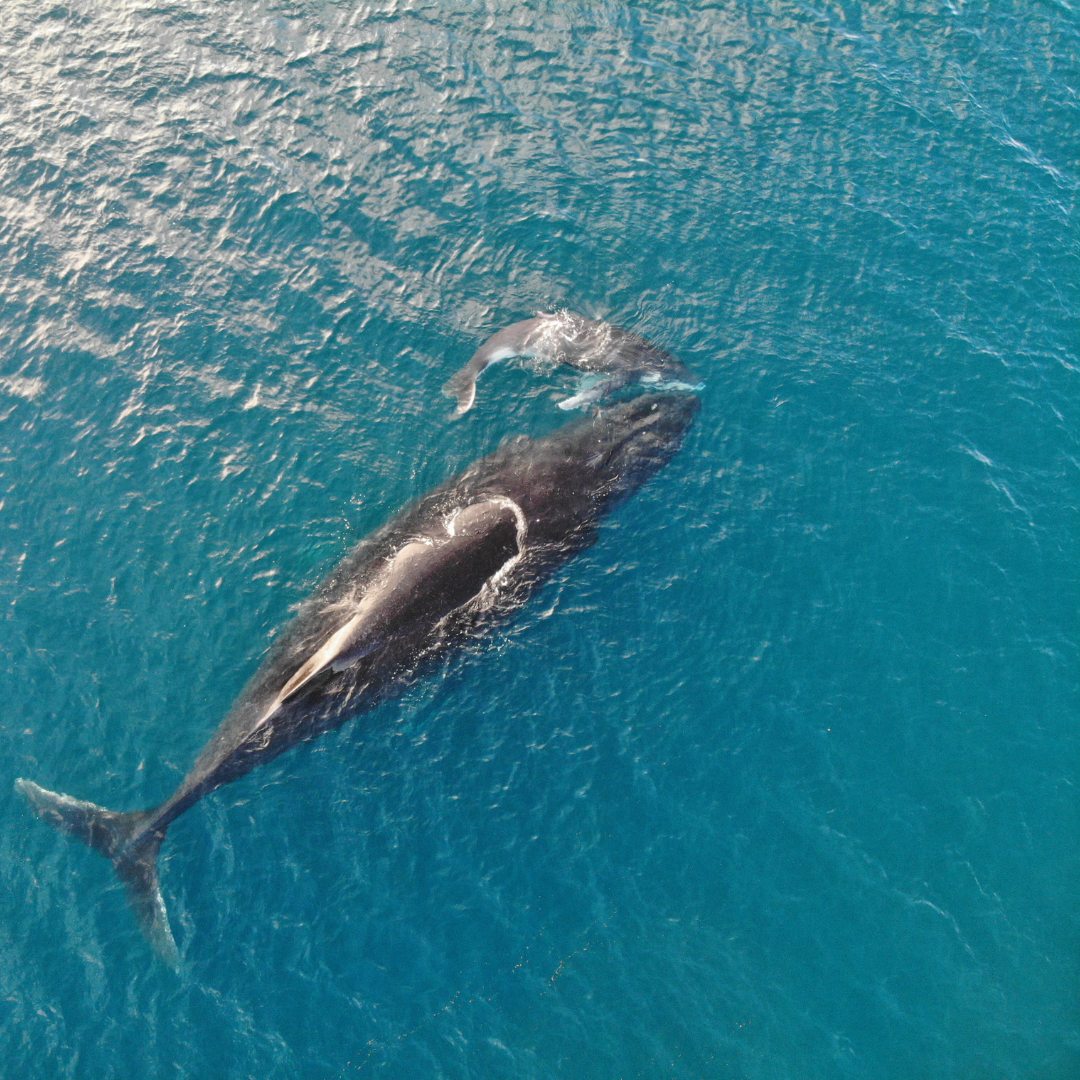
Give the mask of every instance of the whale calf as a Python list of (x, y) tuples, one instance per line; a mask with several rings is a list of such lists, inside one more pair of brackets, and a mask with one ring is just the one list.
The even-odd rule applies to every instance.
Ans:
[(668, 353), (638, 335), (606, 322), (590, 320), (569, 311), (553, 314), (543, 314), (505, 327), (486, 341), (463, 367), (442, 388), (443, 395), (456, 399), (455, 417), (462, 415), (474, 406), (477, 379), (492, 363), (518, 356), (564, 364), (600, 377), (594, 385), (559, 403), (561, 409), (569, 409), (593, 402), (635, 381), (687, 391), (700, 389), (700, 385), (689, 368)]
[(170, 824), (199, 800), (293, 746), (333, 728), (405, 690), (433, 660), (523, 605), (535, 588), (559, 566), (594, 541), (601, 517), (666, 464), (679, 446), (699, 407), (694, 395), (647, 394), (571, 423), (543, 438), (517, 437), (419, 499), (361, 542), (343, 560), (301, 608), (174, 793), (154, 809), (125, 813), (108, 810), (20, 779), (15, 785), (41, 817), (112, 860), (144, 933), (166, 961), (176, 967), (178, 955), (159, 885), (157, 856)]

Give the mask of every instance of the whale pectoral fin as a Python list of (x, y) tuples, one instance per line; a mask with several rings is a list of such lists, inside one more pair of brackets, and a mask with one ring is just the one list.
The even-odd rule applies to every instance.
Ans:
[(678, 380), (658, 381), (657, 388), (664, 391), (699, 392), (705, 388), (705, 383), (701, 381), (693, 383)]
[(557, 403), (559, 408), (563, 410), (569, 410), (586, 406), (608, 395), (625, 385), (628, 380), (619, 377), (603, 378), (598, 381), (593, 377), (587, 377), (582, 382), (580, 391), (571, 397)]

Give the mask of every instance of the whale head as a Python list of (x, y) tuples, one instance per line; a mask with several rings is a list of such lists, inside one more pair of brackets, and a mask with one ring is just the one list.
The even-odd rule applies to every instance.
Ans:
[(610, 484), (612, 496), (628, 495), (666, 465), (679, 448), (700, 407), (700, 400), (693, 394), (644, 394), (606, 410), (593, 422), (587, 444), (589, 448), (587, 466), (597, 472), (597, 479)]

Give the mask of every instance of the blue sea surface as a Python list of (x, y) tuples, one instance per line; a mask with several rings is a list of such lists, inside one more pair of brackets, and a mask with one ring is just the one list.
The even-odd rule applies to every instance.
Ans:
[[(0, 29), (0, 1075), (21, 1080), (333, 1080), (369, 1076), (487, 1080), (914, 1080), (1069, 1080), (1080, 1075), (1080, 224), (1080, 13), (1072, 0), (726, 0), (722, 3), (103, 0), (4, 0)], [(414, 498), (516, 433), (553, 430), (574, 373), (493, 368), (471, 413), (456, 423), (439, 388), (485, 338), (508, 323), (562, 308), (642, 333), (702, 373), (702, 412), (683, 449), (500, 633), (437, 666), (414, 690), (210, 796), (173, 824), (162, 853), (162, 885), (184, 962), (178, 974), (154, 957), (106, 860), (36, 819), (11, 786), (17, 776), (121, 811), (155, 806), (172, 792), (300, 602), (353, 544)]]

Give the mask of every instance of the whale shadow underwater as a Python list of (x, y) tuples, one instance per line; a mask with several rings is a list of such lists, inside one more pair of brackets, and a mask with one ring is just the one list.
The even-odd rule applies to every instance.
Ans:
[(688, 394), (646, 394), (574, 421), (544, 438), (518, 436), (423, 496), (356, 545), (300, 608), (174, 793), (153, 810), (118, 813), (20, 779), (14, 784), (41, 817), (110, 859), (146, 937), (172, 967), (180, 963), (159, 884), (157, 856), (170, 824), (201, 799), (300, 742), (314, 738), (404, 692), (433, 661), (519, 608), (556, 569), (595, 541), (600, 519), (663, 467), (677, 451), (699, 408), (698, 398)]

